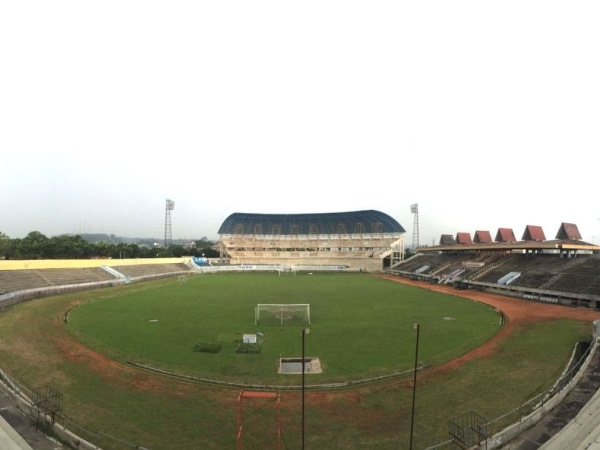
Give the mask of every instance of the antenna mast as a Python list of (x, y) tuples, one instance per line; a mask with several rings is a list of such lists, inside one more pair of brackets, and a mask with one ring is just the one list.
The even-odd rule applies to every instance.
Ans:
[(418, 209), (418, 205), (417, 203), (410, 205), (411, 211), (411, 213), (414, 214), (413, 229), (413, 243), (412, 241), (413, 251), (415, 251), (419, 246), (419, 230)]

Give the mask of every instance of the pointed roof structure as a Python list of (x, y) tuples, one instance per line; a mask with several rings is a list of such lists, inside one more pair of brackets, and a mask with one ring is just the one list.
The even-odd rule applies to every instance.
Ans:
[(442, 234), (440, 238), (439, 245), (454, 245), (455, 243), (454, 237), (452, 235), (446, 234)]
[(499, 228), (496, 235), (495, 241), (498, 242), (504, 242), (502, 243), (511, 242), (516, 242), (516, 238), (514, 233), (512, 229), (508, 228)]
[(577, 225), (563, 222), (560, 227), (556, 235), (556, 239), (565, 240), (581, 240), (582, 238), (578, 230)]
[(456, 243), (459, 244), (472, 244), (473, 242), (471, 237), (469, 233), (465, 232), (458, 232), (456, 236)]
[(426, 246), (419, 249), (424, 252), (458, 252), (462, 253), (475, 252), (512, 252), (516, 251), (527, 253), (556, 253), (572, 255), (581, 252), (591, 253), (600, 255), (600, 245), (591, 244), (583, 241), (576, 224), (563, 222), (555, 239), (547, 240), (541, 226), (527, 225), (521, 240), (516, 239), (515, 234), (511, 228), (498, 228), (496, 235), (495, 242), (489, 242), (489, 234), (483, 230), (476, 230), (472, 241), (469, 233), (458, 232), (454, 239), (449, 235), (442, 235), (439, 245)]
[(491, 243), (492, 241), (491, 235), (489, 231), (488, 231), (479, 230), (475, 232), (475, 235), (473, 240), (475, 243), (479, 243), (484, 244)]
[(546, 240), (542, 227), (538, 226), (531, 225), (527, 225), (522, 238), (523, 241), (535, 241), (540, 242)]

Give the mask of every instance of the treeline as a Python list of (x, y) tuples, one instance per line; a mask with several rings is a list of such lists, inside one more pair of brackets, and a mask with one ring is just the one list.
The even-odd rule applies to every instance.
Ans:
[(33, 231), (23, 238), (12, 239), (0, 231), (0, 259), (72, 259), (111, 258), (115, 259), (136, 258), (175, 257), (190, 256), (205, 256), (209, 258), (219, 257), (218, 251), (212, 248), (213, 242), (202, 240), (195, 241), (192, 245), (171, 245), (167, 248), (150, 245), (140, 245), (133, 243), (124, 243), (88, 242), (79, 235), (63, 235), (48, 237), (37, 231)]

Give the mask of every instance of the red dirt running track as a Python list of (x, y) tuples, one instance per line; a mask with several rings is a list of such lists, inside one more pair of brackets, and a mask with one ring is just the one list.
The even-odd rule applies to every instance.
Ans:
[(591, 323), (595, 320), (600, 318), (600, 311), (558, 305), (531, 301), (476, 291), (466, 290), (458, 290), (452, 287), (411, 280), (406, 278), (391, 276), (382, 276), (386, 279), (427, 289), (438, 292), (470, 299), (490, 305), (502, 312), (505, 318), (505, 323), (502, 329), (492, 338), (481, 346), (460, 357), (441, 366), (432, 369), (429, 374), (438, 373), (453, 369), (472, 358), (484, 357), (493, 353), (497, 350), (499, 341), (509, 335), (515, 326), (523, 324), (563, 318), (578, 320)]

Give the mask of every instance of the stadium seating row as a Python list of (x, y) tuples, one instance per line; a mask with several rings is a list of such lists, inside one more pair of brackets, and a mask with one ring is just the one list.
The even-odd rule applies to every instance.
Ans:
[[(60, 286), (112, 280), (116, 277), (100, 267), (83, 268), (45, 269), (0, 270), (0, 295), (21, 290), (54, 286)], [(183, 263), (161, 264), (117, 265), (111, 267), (126, 277), (134, 278), (186, 271), (192, 271), (189, 267)]]
[[(464, 270), (460, 275), (460, 279), (485, 283), (498, 284), (508, 273), (515, 272), (522, 274), (511, 282), (511, 286), (561, 292), (596, 295), (600, 297), (600, 254), (581, 255), (571, 258), (562, 258), (556, 255), (500, 254), (434, 254), (421, 254), (397, 265), (392, 271), (398, 274), (427, 276), (433, 279), (444, 280), (460, 269)], [(473, 264), (479, 262), (484, 264)], [(427, 266), (426, 270), (422, 269)]]

